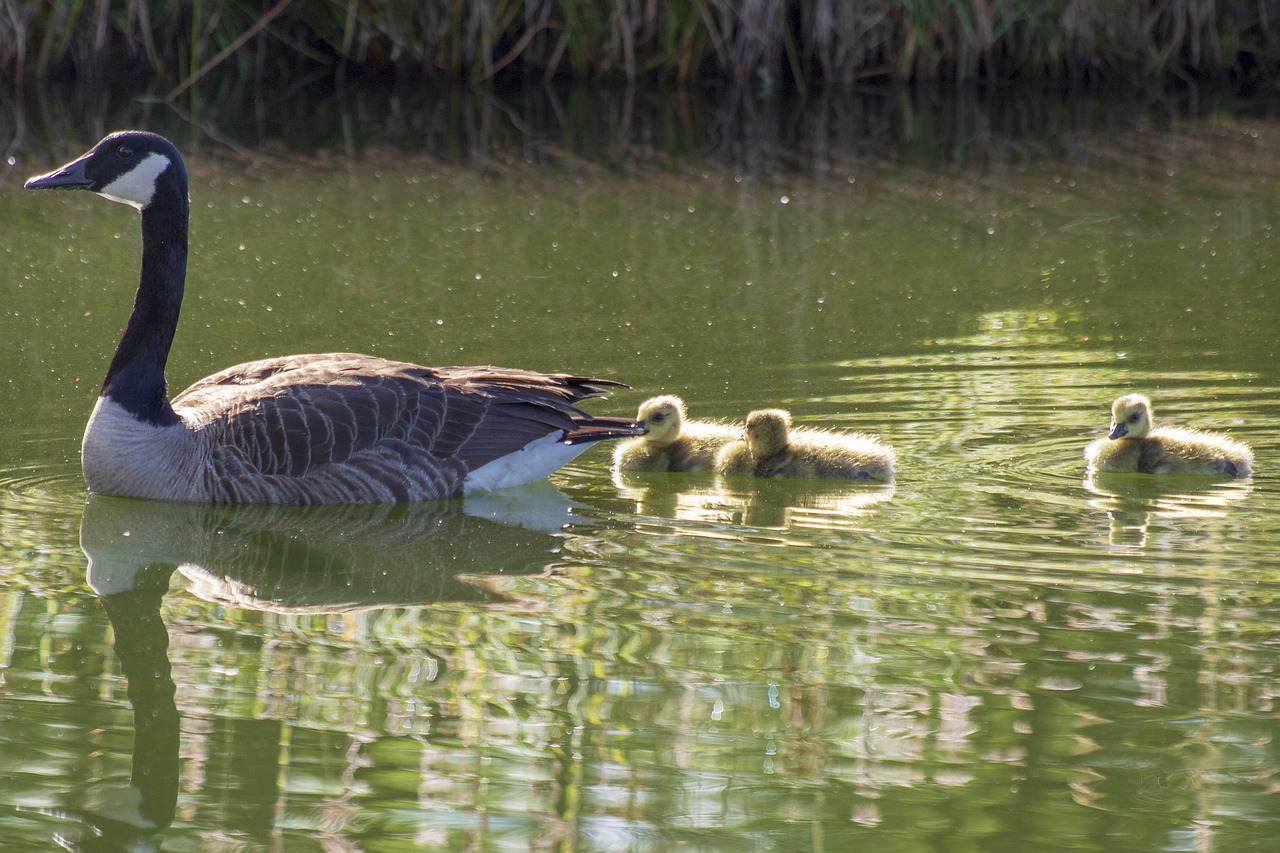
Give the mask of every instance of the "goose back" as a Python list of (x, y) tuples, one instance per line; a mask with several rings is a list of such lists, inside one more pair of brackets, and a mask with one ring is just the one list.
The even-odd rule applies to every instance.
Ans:
[(573, 404), (618, 383), (564, 374), (547, 374), (492, 367), (426, 367), (357, 354), (338, 353), (275, 358), (239, 365), (199, 381), (173, 399), (173, 408), (192, 438), (184, 455), (200, 471), (199, 492), (187, 498), (218, 503), (300, 503), (317, 504), (399, 502), (452, 497), (544, 477), (599, 439), (633, 435), (638, 431), (630, 420), (586, 416)]

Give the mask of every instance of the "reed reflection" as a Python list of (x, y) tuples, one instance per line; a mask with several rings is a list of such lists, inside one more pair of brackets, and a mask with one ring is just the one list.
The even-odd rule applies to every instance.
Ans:
[(1220, 92), (1181, 88), (1115, 92), (1102, 102), (1085, 92), (1067, 94), (1066, 104), (1034, 87), (949, 91), (929, 87), (823, 88), (802, 95), (776, 90), (764, 95), (737, 87), (679, 89), (531, 83), (499, 87), (425, 87), (409, 83), (348, 85), (323, 78), (276, 93), (243, 80), (196, 86), (182, 99), (188, 109), (164, 101), (162, 88), (147, 97), (89, 74), (73, 84), (51, 80), (16, 96), (0, 92), (0, 145), (6, 158), (29, 150), (69, 154), (67, 139), (79, 146), (101, 136), (103, 128), (142, 127), (182, 140), (198, 133), (256, 161), (283, 148), (294, 158), (331, 151), (353, 160), (384, 146), (404, 152), (420, 151), (447, 162), (477, 165), (522, 161), (557, 166), (577, 160), (635, 166), (670, 158), (730, 166), (746, 175), (798, 172), (850, 180), (873, 165), (895, 162), (986, 169), (1056, 157), (1069, 162), (1087, 162), (1099, 154), (1095, 132), (1142, 116), (1155, 123), (1245, 111), (1250, 107)]

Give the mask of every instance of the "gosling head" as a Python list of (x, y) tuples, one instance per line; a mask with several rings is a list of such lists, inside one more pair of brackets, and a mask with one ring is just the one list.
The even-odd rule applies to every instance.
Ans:
[(753, 456), (760, 458), (770, 457), (782, 451), (787, 445), (791, 419), (788, 411), (781, 409), (754, 410), (747, 416), (745, 429), (748, 445)]
[(1147, 436), (1151, 429), (1153, 419), (1150, 402), (1143, 396), (1136, 394), (1120, 396), (1113, 402), (1111, 427), (1108, 437), (1113, 440), (1124, 437), (1141, 438)]
[(108, 135), (84, 155), (52, 172), (31, 178), (24, 184), (27, 190), (54, 189), (81, 189), (91, 191), (111, 200), (145, 210), (164, 193), (173, 194), (180, 205), (187, 205), (187, 176), (183, 162), (176, 148), (165, 137), (142, 131), (123, 131)]
[(637, 420), (646, 430), (646, 440), (660, 446), (668, 446), (680, 436), (686, 414), (684, 403), (679, 397), (668, 395), (650, 398), (641, 404), (638, 411)]

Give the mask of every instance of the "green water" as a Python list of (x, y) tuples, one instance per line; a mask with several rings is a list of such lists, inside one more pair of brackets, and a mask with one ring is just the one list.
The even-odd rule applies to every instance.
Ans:
[[(168, 372), (173, 389), (231, 363), (284, 352), (356, 350), (433, 364), (488, 363), (610, 376), (634, 387), (588, 408), (623, 415), (653, 392), (680, 393), (695, 417), (740, 418), (753, 406), (788, 406), (800, 423), (873, 432), (897, 447), (901, 470), (894, 486), (719, 481), (712, 475), (614, 477), (600, 447), (541, 485), (474, 500), (411, 507), (215, 509), (85, 497), (78, 466), (78, 439), (130, 303), (137, 262), (136, 213), (89, 196), (22, 194), (19, 182), (96, 139), (27, 151), (0, 174), (0, 361), (5, 367), (0, 432), (0, 828), (5, 850), (114, 849), (140, 838), (164, 850), (989, 851), (1276, 850), (1280, 836), (1280, 519), (1273, 473), (1279, 453), (1276, 355), (1280, 120), (1232, 113), (1157, 120), (1116, 114), (1008, 149), (988, 138), (965, 158), (928, 159), (914, 137), (894, 156), (812, 136), (798, 168), (758, 168), (723, 157), (517, 157), (502, 149), (479, 165), (378, 144), (303, 156), (272, 146), (235, 153), (194, 134), (184, 144), (192, 177), (193, 227), (188, 299)], [(1080, 451), (1107, 428), (1110, 399), (1129, 389), (1149, 393), (1164, 421), (1223, 430), (1255, 448), (1253, 479), (1086, 477)]]

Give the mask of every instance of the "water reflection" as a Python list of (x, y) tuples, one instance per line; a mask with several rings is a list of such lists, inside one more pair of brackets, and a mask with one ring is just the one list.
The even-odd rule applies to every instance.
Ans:
[(76, 822), (80, 830), (65, 829), (54, 836), (61, 847), (76, 851), (126, 851), (140, 853), (159, 849), (161, 835), (174, 819), (179, 784), (180, 718), (175, 701), (176, 689), (168, 656), (169, 638), (159, 607), (168, 589), (171, 566), (144, 565), (132, 574), (132, 585), (102, 596), (101, 600), (115, 636), (114, 650), (127, 685), (127, 697), (134, 710), (134, 735), (131, 772), (128, 784), (109, 782), (94, 783), (69, 795), (70, 807), (54, 812), (58, 817)]
[(58, 843), (71, 850), (140, 851), (159, 849), (161, 835), (174, 819), (179, 781), (180, 721), (169, 654), (169, 635), (160, 610), (175, 570), (185, 578), (188, 590), (211, 602), (248, 609), (287, 613), (339, 613), (389, 607), (492, 600), (495, 596), (484, 576), (542, 572), (559, 551), (559, 530), (572, 518), (573, 506), (557, 488), (546, 482), (466, 501), (363, 507), (218, 507), (91, 496), (82, 517), (81, 544), (88, 561), (88, 583), (99, 596), (114, 633), (114, 646), (134, 713), (133, 765), (128, 784), (95, 783), (68, 796), (68, 807), (50, 812), (79, 826), (57, 834)]
[(88, 583), (102, 596), (133, 587), (137, 575), (160, 563), (175, 568), (190, 581), (190, 591), (209, 600), (246, 608), (284, 612), (332, 612), (449, 600), (483, 600), (484, 594), (461, 578), (468, 573), (525, 573), (542, 569), (559, 544), (552, 534), (570, 521), (573, 507), (551, 483), (466, 501), (445, 501), (366, 507), (219, 507), (92, 497), (85, 509), (80, 541), (89, 560)]
[(637, 515), (704, 524), (737, 525), (756, 528), (790, 529), (796, 526), (840, 530), (894, 497), (894, 483), (852, 484), (846, 481), (767, 479), (739, 479), (731, 484), (711, 474), (679, 475), (613, 470), (613, 481), (621, 496), (632, 502)]
[(1223, 517), (1232, 505), (1248, 497), (1255, 487), (1249, 480), (1211, 481), (1203, 477), (1104, 473), (1090, 472), (1084, 481), (1084, 487), (1093, 497), (1089, 499), (1089, 506), (1105, 513), (1110, 523), (1109, 545), (1143, 548), (1148, 544), (1149, 526), (1153, 519), (1202, 519)]
[(73, 85), (43, 81), (39, 89), (13, 99), (0, 92), (0, 150), (4, 159), (27, 150), (49, 150), (58, 158), (119, 127), (146, 127), (179, 140), (189, 149), (199, 137), (260, 163), (265, 146), (303, 156), (336, 152), (354, 160), (367, 149), (383, 146), (475, 166), (490, 166), (518, 160), (577, 170), (583, 161), (640, 169), (672, 157), (728, 165), (748, 176), (796, 171), (845, 180), (853, 167), (890, 161), (984, 169), (1053, 158), (1077, 165), (1116, 155), (1096, 143), (1097, 128), (1146, 121), (1160, 123), (1237, 112), (1264, 112), (1271, 107), (1261, 100), (1238, 101), (1220, 92), (1146, 90), (1115, 92), (1103, 101), (1086, 92), (1049, 97), (1034, 87), (948, 91), (919, 87), (827, 87), (800, 95), (779, 91), (763, 96), (732, 88), (667, 91), (650, 88), (529, 84), (499, 87), (436, 88), (409, 84), (345, 86), (326, 82), (274, 91), (242, 84), (196, 87), (178, 105), (89, 78)]

